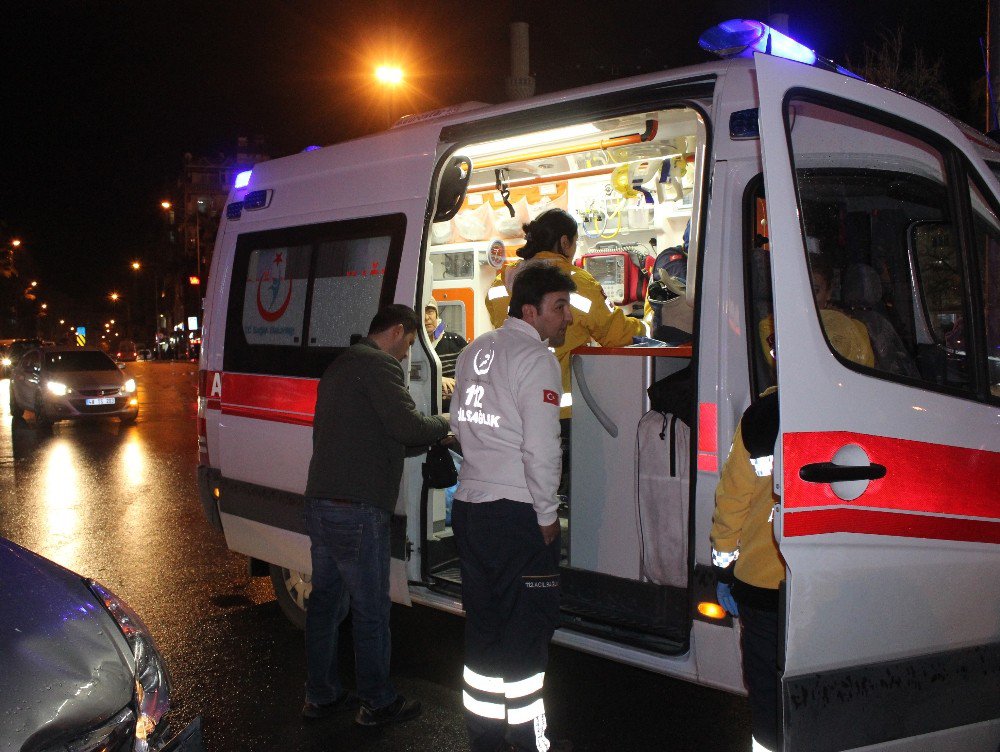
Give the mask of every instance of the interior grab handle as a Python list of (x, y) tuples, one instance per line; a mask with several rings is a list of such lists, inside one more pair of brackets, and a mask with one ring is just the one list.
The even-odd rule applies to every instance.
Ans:
[(613, 438), (617, 438), (619, 430), (615, 423), (600, 407), (589, 389), (584, 372), (582, 360), (579, 355), (572, 355), (572, 366), (574, 378), (587, 405), (604, 428)]
[(840, 465), (830, 462), (806, 464), (799, 469), (799, 477), (804, 481), (812, 483), (833, 483), (843, 481), (866, 480), (873, 480), (880, 479), (886, 476), (887, 470), (884, 465), (873, 463), (868, 465), (856, 466)]

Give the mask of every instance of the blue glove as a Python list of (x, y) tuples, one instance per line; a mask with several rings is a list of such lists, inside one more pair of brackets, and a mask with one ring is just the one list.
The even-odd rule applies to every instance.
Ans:
[(717, 582), (716, 590), (717, 594), (717, 601), (732, 617), (739, 617), (736, 601), (732, 594), (730, 585), (722, 582)]

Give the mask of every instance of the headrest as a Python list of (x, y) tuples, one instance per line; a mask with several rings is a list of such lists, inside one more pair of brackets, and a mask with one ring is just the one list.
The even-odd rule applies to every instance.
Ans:
[(869, 265), (862, 263), (856, 263), (848, 267), (844, 272), (842, 282), (842, 296), (844, 305), (849, 308), (872, 308), (882, 300), (882, 285), (877, 272)]

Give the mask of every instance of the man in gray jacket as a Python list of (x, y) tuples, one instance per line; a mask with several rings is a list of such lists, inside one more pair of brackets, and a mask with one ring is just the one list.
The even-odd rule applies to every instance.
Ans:
[[(312, 585), (306, 620), (307, 683), (303, 719), (318, 719), (361, 704), (354, 721), (363, 726), (379, 726), (414, 718), (421, 711), (420, 702), (406, 700), (394, 690), (389, 678), (390, 646), (389, 615), (390, 521), (398, 496), (404, 456), (421, 451), (448, 434), (447, 416), (426, 416), (419, 413), (407, 389), (401, 365), (415, 339), (420, 320), (411, 308), (392, 304), (376, 313), (367, 336), (335, 359), (319, 382), (314, 422), (313, 449), (306, 490), (305, 519), (311, 541)], [(337, 665), (338, 630), (350, 608), (356, 660), (357, 697), (343, 689)]]
[(463, 699), (472, 752), (544, 752), (570, 749), (567, 743), (548, 740), (542, 694), (549, 642), (559, 617), (559, 527), (557, 491), (561, 473), (559, 409), (562, 386), (560, 366), (550, 348), (561, 346), (572, 317), (568, 296), (576, 287), (568, 275), (547, 262), (524, 262), (514, 280), (508, 318), (501, 328), (475, 339), (458, 358), (451, 422), (464, 454), (452, 519), (461, 566), (463, 601), (467, 616)]

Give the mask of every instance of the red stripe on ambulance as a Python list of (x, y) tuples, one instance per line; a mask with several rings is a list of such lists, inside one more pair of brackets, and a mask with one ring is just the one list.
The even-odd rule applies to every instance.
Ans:
[[(921, 513), (941, 514), (1000, 519), (995, 490), (1000, 471), (1000, 453), (979, 449), (971, 449), (895, 438), (847, 432), (801, 432), (785, 434), (783, 442), (784, 484), (784, 505), (786, 509), (832, 506), (849, 506)], [(886, 477), (871, 481), (859, 498), (848, 502), (836, 496), (829, 483), (809, 483), (799, 478), (799, 469), (807, 464), (830, 462), (837, 451), (850, 444), (860, 446), (873, 464), (883, 465), (886, 469)]]
[(222, 378), (221, 407), (223, 414), (306, 426), (312, 425), (318, 385), (317, 379), (264, 376), (232, 373), (225, 373)]
[(834, 533), (848, 533), (926, 539), (1000, 544), (1000, 520), (996, 521), (844, 508), (834, 509), (785, 512), (782, 522), (782, 537), (807, 536)]

